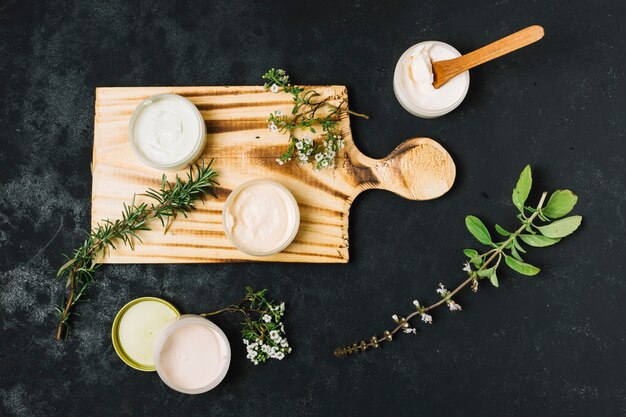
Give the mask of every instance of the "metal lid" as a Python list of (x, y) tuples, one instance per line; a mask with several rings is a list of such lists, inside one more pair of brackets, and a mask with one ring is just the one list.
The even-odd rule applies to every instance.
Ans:
[[(137, 370), (150, 372), (156, 370), (156, 366), (153, 360), (153, 354), (147, 355), (150, 359), (142, 362), (140, 358), (133, 358), (131, 354), (124, 349), (124, 344), (120, 337), (120, 329), (124, 316), (135, 307), (142, 303), (148, 302), (161, 304), (164, 308), (164, 314), (173, 313), (172, 321), (180, 317), (180, 311), (170, 303), (162, 299), (154, 297), (142, 297), (131, 301), (121, 308), (117, 314), (113, 322), (111, 334), (113, 346), (118, 356), (129, 366)], [(165, 321), (156, 320), (151, 315), (144, 318), (135, 318), (134, 322), (128, 324), (136, 334), (144, 333), (153, 336), (155, 339), (158, 334), (169, 322), (165, 318)], [(149, 349), (153, 349), (152, 345)]]

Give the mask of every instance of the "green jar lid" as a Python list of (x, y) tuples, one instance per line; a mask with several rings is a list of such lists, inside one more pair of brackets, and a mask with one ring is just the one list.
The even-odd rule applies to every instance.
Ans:
[(170, 303), (157, 297), (141, 297), (126, 304), (117, 314), (113, 322), (111, 335), (113, 346), (117, 354), (126, 364), (135, 369), (148, 372), (157, 370), (154, 360), (154, 342), (159, 333), (169, 324), (180, 317), (180, 311)]

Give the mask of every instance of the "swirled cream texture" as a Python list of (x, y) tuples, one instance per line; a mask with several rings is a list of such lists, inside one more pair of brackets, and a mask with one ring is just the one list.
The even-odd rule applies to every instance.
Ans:
[(466, 72), (452, 79), (438, 89), (432, 85), (433, 79), (432, 62), (457, 58), (460, 54), (455, 49), (445, 43), (434, 41), (420, 43), (408, 49), (399, 60), (394, 77), (394, 89), (398, 99), (405, 109), (419, 116), (434, 117), (444, 114), (456, 107), (465, 96), (469, 83), (469, 74)]
[(280, 187), (270, 182), (261, 181), (250, 184), (239, 191), (225, 209), (225, 226), (230, 233), (231, 238), (237, 246), (245, 252), (252, 254), (262, 254), (274, 251), (286, 243), (294, 235), (294, 228), (298, 228), (294, 205), (289, 195)]
[(145, 158), (157, 164), (164, 165), (176, 164), (188, 157), (198, 145), (201, 129), (196, 111), (192, 104), (179, 97), (166, 95), (153, 100), (148, 100), (143, 103), (141, 110), (138, 114), (134, 126), (134, 139), (137, 146)]

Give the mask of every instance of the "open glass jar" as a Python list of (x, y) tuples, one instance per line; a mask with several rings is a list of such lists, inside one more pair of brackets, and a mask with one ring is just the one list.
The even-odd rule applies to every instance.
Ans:
[(129, 144), (138, 159), (150, 167), (162, 170), (180, 170), (193, 163), (203, 152), (206, 142), (206, 127), (200, 111), (191, 101), (184, 97), (174, 94), (159, 94), (143, 100), (134, 110), (129, 122), (128, 133)]
[(433, 78), (431, 62), (452, 59), (461, 56), (460, 52), (450, 45), (439, 41), (425, 41), (414, 45), (405, 51), (398, 61), (394, 72), (393, 87), (396, 98), (403, 108), (413, 115), (423, 118), (434, 118), (442, 116), (454, 110), (464, 99), (469, 88), (469, 72), (465, 71), (449, 81), (436, 90), (432, 84)]
[(299, 229), (300, 217), (299, 207), (292, 193), (283, 185), (267, 179), (258, 179), (243, 183), (234, 189), (226, 200), (223, 211), (223, 224), (226, 235), (232, 244), (244, 253), (254, 256), (267, 256), (280, 252), (289, 246), (294, 239)]

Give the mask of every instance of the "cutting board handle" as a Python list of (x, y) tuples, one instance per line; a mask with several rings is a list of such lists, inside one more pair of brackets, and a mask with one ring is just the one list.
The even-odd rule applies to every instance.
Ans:
[(454, 162), (448, 152), (437, 142), (429, 138), (412, 138), (402, 143), (386, 157), (381, 159), (373, 159), (364, 155), (354, 146), (347, 150), (353, 166), (353, 176), (359, 192), (369, 189), (385, 189), (410, 200), (429, 200), (439, 197), (449, 191), (455, 179), (456, 171)]

